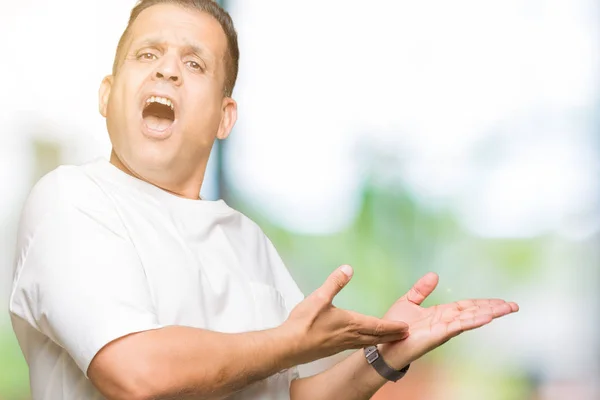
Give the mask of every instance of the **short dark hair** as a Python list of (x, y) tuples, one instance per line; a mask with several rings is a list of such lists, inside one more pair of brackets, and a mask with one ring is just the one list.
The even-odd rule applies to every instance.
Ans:
[(236, 30), (230, 15), (218, 4), (212, 0), (140, 0), (132, 10), (127, 26), (120, 39), (117, 48), (113, 66), (112, 74), (116, 75), (123, 58), (122, 54), (124, 45), (131, 27), (141, 12), (152, 6), (160, 4), (175, 4), (184, 7), (204, 12), (215, 18), (221, 26), (227, 38), (228, 47), (224, 62), (225, 66), (225, 75), (224, 92), (225, 96), (231, 96), (237, 79), (239, 64), (239, 50)]

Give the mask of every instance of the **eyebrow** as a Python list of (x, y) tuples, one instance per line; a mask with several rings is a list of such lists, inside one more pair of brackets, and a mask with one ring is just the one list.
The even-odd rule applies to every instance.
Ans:
[[(183, 48), (188, 51), (198, 56), (211, 59), (213, 58), (211, 54), (205, 47), (187, 40), (184, 40), (184, 44)], [(164, 39), (157, 37), (149, 37), (138, 42), (134, 42), (131, 47), (137, 48), (150, 47), (159, 47), (163, 46), (167, 43)]]

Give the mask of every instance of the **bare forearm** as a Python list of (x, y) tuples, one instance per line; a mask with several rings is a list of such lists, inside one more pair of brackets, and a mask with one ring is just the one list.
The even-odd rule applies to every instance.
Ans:
[[(104, 370), (111, 370), (110, 374), (98, 374), (90, 377), (109, 399), (131, 398), (150, 399), (188, 398), (193, 399), (221, 399), (238, 391), (252, 383), (265, 378), (294, 365), (294, 356), (290, 344), (278, 329), (237, 334), (226, 334), (185, 327), (176, 326), (145, 332), (121, 339), (122, 343), (113, 347), (110, 351), (121, 352), (118, 358), (109, 357), (105, 359), (119, 360), (119, 365), (106, 365)], [(124, 381), (123, 376), (130, 377)]]
[[(268, 377), (282, 370), (333, 355), (343, 351), (379, 343), (394, 343), (407, 337), (408, 325), (400, 321), (390, 321), (362, 315), (337, 308), (332, 305), (333, 298), (349, 281), (351, 274), (343, 266), (332, 273), (323, 285), (295, 307), (282, 325), (269, 330), (236, 334), (226, 334), (185, 327), (171, 327), (129, 335), (110, 343), (100, 350), (88, 368), (88, 377), (108, 400), (159, 400), (173, 398), (218, 399), (229, 396), (252, 383)], [(301, 396), (304, 400), (314, 396)], [(335, 375), (341, 377), (343, 370)]]
[[(314, 376), (308, 378), (298, 379), (292, 382), (291, 391), (291, 400), (298, 400), (309, 399), (320, 400), (338, 398), (352, 400), (365, 400), (369, 399), (388, 381), (379, 375), (372, 366), (368, 365), (362, 350), (358, 350), (347, 358), (326, 371)], [(409, 360), (393, 360), (401, 364), (408, 364)], [(381, 352), (385, 359), (386, 354), (385, 350)]]

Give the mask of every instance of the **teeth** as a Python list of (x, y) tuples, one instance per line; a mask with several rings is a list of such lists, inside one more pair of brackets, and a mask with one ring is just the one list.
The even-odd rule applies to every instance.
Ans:
[(155, 96), (151, 96), (146, 102), (147, 105), (155, 102), (163, 104), (168, 106), (172, 109), (170, 110), (174, 110), (174, 107), (171, 100), (163, 97)]

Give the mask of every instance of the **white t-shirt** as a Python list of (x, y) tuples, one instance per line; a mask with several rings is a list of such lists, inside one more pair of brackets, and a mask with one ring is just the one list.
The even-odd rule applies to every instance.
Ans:
[[(85, 376), (90, 363), (100, 349), (111, 341), (129, 334), (174, 325), (180, 325), (231, 333), (265, 329), (280, 325), (303, 296), (268, 239), (256, 224), (221, 201), (192, 200), (180, 198), (126, 174), (103, 159), (85, 165), (60, 167), (42, 178), (33, 189), (24, 208), (18, 236), (14, 282), (10, 300), (10, 309), (14, 330), (29, 366), (32, 394), (34, 400), (90, 400), (103, 398)], [(234, 395), (231, 399), (288, 399), (291, 380), (297, 377), (297, 368), (292, 368), (253, 385)]]

